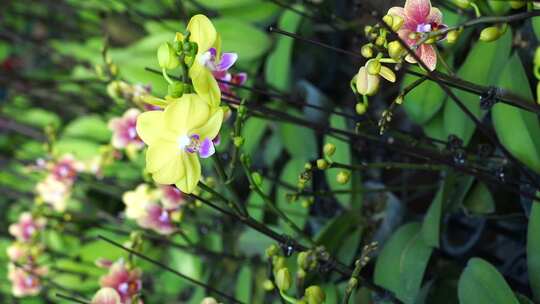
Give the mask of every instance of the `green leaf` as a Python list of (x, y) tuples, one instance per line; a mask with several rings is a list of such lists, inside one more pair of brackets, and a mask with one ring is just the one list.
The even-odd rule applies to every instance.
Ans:
[[(402, 105), (409, 118), (417, 124), (425, 124), (440, 110), (446, 99), (446, 94), (436, 82), (426, 80), (407, 94), (404, 99), (403, 105)], [(402, 85), (402, 89), (410, 85), (420, 78), (419, 77), (407, 74), (404, 78)], [(419, 71), (418, 67), (416, 70)]]
[(246, 22), (232, 18), (222, 17), (224, 18), (215, 19), (214, 24), (217, 30), (220, 34), (223, 42), (222, 49), (225, 52), (237, 52), (239, 57), (239, 62), (250, 62), (259, 58), (268, 50), (271, 44), (269, 37), (260, 29)]
[(268, 121), (260, 118), (255, 117), (251, 117), (246, 120), (242, 129), (242, 135), (245, 139), (243, 147), (244, 150), (247, 154), (252, 155), (255, 149), (261, 145), (261, 139), (267, 129)]
[(534, 201), (532, 207), (529, 219), (527, 237), (527, 264), (530, 283), (533, 292), (534, 298), (538, 303), (540, 300), (540, 204), (538, 201)]
[(97, 115), (93, 115), (91, 116), (87, 116), (75, 119), (66, 126), (62, 134), (63, 136), (68, 137), (91, 140), (92, 141), (103, 143), (110, 141), (111, 136), (111, 132), (108, 128), (106, 122)]
[(447, 140), (446, 132), (444, 128), (444, 113), (443, 111), (439, 111), (436, 115), (432, 117), (429, 121), (424, 124), (423, 129), (426, 135), (432, 138), (442, 140)]
[[(291, 83), (291, 71), (294, 40), (284, 36), (278, 35), (275, 46), (273, 51), (267, 58), (265, 66), (265, 79), (267, 83), (276, 88), (283, 91), (287, 91), (290, 87)], [(291, 10), (286, 10), (281, 17), (278, 23), (278, 27), (286, 31), (296, 33), (302, 19), (302, 16)], [(303, 6), (295, 6), (296, 9), (303, 10)]]
[(318, 234), (315, 239), (316, 243), (324, 246), (332, 255), (336, 254), (338, 250), (344, 243), (346, 236), (350, 235), (352, 231), (362, 230), (360, 218), (355, 212), (346, 212), (336, 217), (335, 217), (330, 221), (322, 228)]
[(239, 19), (250, 22), (254, 22), (258, 24), (267, 24), (272, 22), (274, 16), (279, 13), (280, 7), (274, 3), (264, 0), (262, 1), (252, 0), (247, 4), (230, 8), (227, 8), (220, 10), (220, 14), (224, 16), (231, 17)]
[(223, 9), (232, 8), (239, 6), (248, 4), (254, 0), (221, 0), (217, 1), (213, 0), (198, 0), (197, 2), (206, 8), (214, 10), (219, 10)]
[(55, 113), (39, 108), (34, 108), (30, 109), (26, 109), (23, 111), (17, 111), (16, 118), (17, 121), (39, 128), (43, 128), (47, 126), (51, 126), (55, 128), (59, 127), (61, 123), (60, 117)]
[[(509, 150), (512, 155), (538, 173), (540, 173), (540, 126), (537, 116), (530, 112), (502, 103), (497, 103), (492, 110), (492, 119), (496, 133), (502, 145)], [(532, 94), (527, 77), (519, 58), (516, 53), (506, 64), (499, 78), (499, 86), (529, 101), (533, 100)]]
[(374, 278), (375, 283), (395, 293), (396, 297), (401, 300), (406, 304), (413, 303), (419, 291), (427, 264), (432, 252), (432, 248), (425, 244), (422, 237), (420, 223), (409, 223), (400, 227), (385, 244), (376, 262)]
[(62, 154), (70, 153), (74, 155), (77, 159), (82, 160), (87, 160), (91, 159), (97, 155), (99, 155), (100, 150), (100, 146), (97, 144), (95, 142), (81, 139), (66, 138), (62, 138), (58, 141), (57, 141), (54, 147), (56, 152), (61, 155)]
[(479, 182), (473, 187), (467, 195), (462, 205), (470, 212), (474, 214), (487, 214), (495, 212), (495, 204), (489, 190), (484, 183)]
[[(291, 156), (295, 157), (300, 158), (305, 162), (313, 159), (317, 157), (317, 145), (315, 135), (313, 129), (308, 128), (290, 123), (282, 123), (279, 125), (282, 141), (284, 146)], [(296, 172), (300, 174), (300, 171)], [(294, 183), (296, 186), (296, 181)]]
[(436, 194), (424, 218), (422, 226), (422, 235), (425, 243), (430, 246), (438, 248), (439, 246), (440, 228), (444, 197), (444, 191), (443, 186)]
[(460, 304), (519, 304), (519, 302), (510, 288), (505, 281), (502, 275), (491, 264), (480, 258), (471, 258), (460, 277), (458, 284), (458, 295)]
[[(473, 47), (457, 74), (457, 76), (465, 80), (473, 82), (480, 85), (493, 85), (502, 68), (501, 62), (506, 62), (510, 53), (512, 38), (511, 31), (506, 31), (508, 32), (495, 42), (488, 43), (486, 42), (477, 42)], [(448, 98), (444, 110), (444, 123), (447, 135), (454, 134), (461, 138), (466, 145), (468, 143), (475, 129), (475, 123), (463, 112), (452, 98)], [(478, 95), (454, 89), (453, 91), (457, 97), (475, 117), (480, 118), (483, 114), (480, 108), (479, 97)]]
[[(348, 143), (330, 136), (325, 136), (324, 143), (331, 143), (336, 146), (336, 150), (334, 154), (331, 158), (333, 161), (345, 164), (350, 164), (352, 160), (350, 148)], [(348, 183), (344, 185), (337, 182), (336, 180), (336, 176), (341, 169), (333, 168), (335, 169), (328, 169), (324, 171), (329, 188), (332, 191), (347, 190), (351, 190), (352, 183)], [(345, 130), (347, 129), (346, 118), (334, 114), (329, 117), (331, 127), (333, 128)], [(338, 194), (334, 195), (341, 205), (344, 206), (353, 207), (354, 202), (351, 202), (352, 195), (348, 192), (343, 194)]]
[(253, 277), (252, 271), (248, 265), (243, 265), (238, 273), (236, 285), (235, 298), (245, 303), (251, 303), (251, 293)]

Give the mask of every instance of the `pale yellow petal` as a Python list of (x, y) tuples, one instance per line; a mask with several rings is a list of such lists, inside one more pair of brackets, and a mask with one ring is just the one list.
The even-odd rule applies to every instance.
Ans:
[(218, 108), (215, 112), (205, 124), (199, 128), (190, 132), (193, 134), (197, 134), (203, 139), (207, 138), (212, 139), (216, 137), (219, 132), (222, 125), (224, 115), (222, 110), (224, 109)]
[(159, 140), (159, 141), (153, 143), (148, 149), (146, 155), (146, 168), (151, 174), (157, 171), (173, 160), (173, 158), (178, 157), (178, 154), (180, 151), (176, 143), (175, 142)]
[(175, 157), (169, 162), (167, 163), (161, 168), (152, 174), (153, 179), (156, 183), (161, 184), (168, 185), (177, 183), (181, 179), (185, 176), (185, 170), (184, 166), (183, 159), (187, 153), (181, 153), (179, 156)]
[(187, 28), (190, 33), (189, 40), (198, 44), (198, 53), (205, 53), (208, 49), (214, 45), (216, 39), (217, 33), (211, 21), (205, 16), (201, 14), (197, 14), (191, 18), (188, 24)]
[(183, 192), (188, 194), (193, 192), (197, 186), (198, 182), (200, 181), (201, 175), (201, 166), (197, 154), (191, 154), (187, 153), (183, 160), (186, 172), (185, 176), (181, 180), (176, 183), (176, 186)]
[(155, 141), (165, 132), (165, 128), (163, 116), (165, 114), (161, 111), (150, 111), (142, 113), (138, 116), (136, 125), (136, 129), (137, 133), (142, 140), (148, 145), (152, 144)]
[(216, 80), (211, 71), (202, 65), (196, 62), (190, 69), (189, 74), (193, 84), (195, 90), (200, 97), (206, 101), (211, 108), (218, 107), (221, 101), (221, 92), (218, 84)]
[(181, 135), (187, 135), (188, 130), (199, 127), (208, 120), (210, 113), (209, 107), (200, 97), (195, 94), (184, 94), (182, 97), (170, 103), (170, 104), (165, 111), (165, 123), (167, 127)]

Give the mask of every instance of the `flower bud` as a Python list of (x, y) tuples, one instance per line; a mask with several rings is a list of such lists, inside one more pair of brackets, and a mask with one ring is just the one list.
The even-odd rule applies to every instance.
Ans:
[(273, 290), (275, 286), (274, 287), (274, 283), (270, 280), (269, 281), (268, 279), (263, 282), (263, 288), (264, 290), (269, 291)]
[(382, 66), (379, 60), (375, 59), (371, 59), (373, 60), (369, 60), (366, 65), (368, 73), (371, 75), (375, 75), (379, 74), (381, 67)]
[(160, 67), (166, 69), (172, 69), (176, 68), (179, 64), (179, 59), (170, 43), (166, 42), (161, 45), (158, 49), (157, 55), (158, 57), (158, 62)]
[(388, 44), (388, 52), (390, 57), (396, 60), (399, 60), (401, 57), (403, 53), (404, 49), (400, 42), (398, 41), (393, 41)]
[(369, 25), (368, 25), (364, 27), (364, 32), (365, 36), (368, 36), (369, 37), (373, 30), (373, 27)]
[(395, 98), (394, 102), (399, 105), (401, 105), (402, 104), (404, 99), (403, 95), (399, 95)]
[(326, 297), (324, 292), (319, 286), (313, 285), (312, 285), (305, 290), (305, 298), (307, 299), (308, 303), (309, 304), (320, 304), (324, 303)]
[(316, 163), (319, 170), (323, 170), (327, 169), (329, 165), (327, 161), (326, 160), (321, 158), (322, 159), (317, 159)]
[(361, 55), (366, 58), (370, 58), (373, 57), (373, 49), (371, 45), (369, 44), (365, 44), (367, 45), (362, 46), (361, 51)]
[(350, 172), (346, 171), (341, 171), (337, 174), (336, 179), (336, 181), (340, 184), (344, 184), (348, 183), (348, 182), (350, 178)]
[(168, 94), (169, 96), (174, 98), (178, 98), (182, 96), (184, 91), (184, 83), (176, 81), (174, 81), (174, 82), (168, 85)]
[(454, 4), (460, 8), (462, 9), (466, 9), (470, 7), (470, 0), (453, 0)]
[(358, 93), (362, 95), (372, 96), (376, 94), (379, 88), (380, 80), (379, 75), (370, 75), (367, 71), (365, 67), (361, 67), (357, 75), (356, 80), (356, 88)]
[(203, 299), (200, 304), (218, 304), (217, 300), (212, 297), (207, 297)]
[(382, 36), (378, 36), (375, 41), (375, 44), (378, 46), (383, 46), (386, 42), (386, 38)]
[(404, 21), (403, 17), (395, 15), (392, 15), (393, 22), (392, 27), (391, 27), (394, 32), (397, 32), (402, 26), (404, 22)]
[(393, 17), (390, 15), (385, 15), (382, 19), (386, 24), (387, 26), (388, 24), (388, 27), (392, 28), (393, 24)]
[(304, 280), (307, 274), (304, 269), (298, 269), (296, 275), (297, 279), (300, 280)]
[(266, 256), (269, 258), (271, 258), (275, 256), (279, 253), (279, 249), (280, 250), (278, 246), (274, 244), (272, 244), (265, 250)]
[(367, 105), (362, 102), (358, 102), (355, 107), (356, 112), (358, 115), (362, 115), (366, 112), (367, 108)]
[(302, 269), (307, 269), (308, 265), (308, 263), (309, 253), (305, 251), (301, 252), (300, 252), (297, 257), (297, 262), (298, 266)]
[(306, 162), (308, 163), (305, 163), (304, 168), (306, 170), (311, 170), (312, 168), (312, 164), (310, 162)]
[(278, 271), (275, 277), (275, 283), (279, 290), (284, 291), (288, 290), (291, 286), (292, 282), (290, 273), (288, 269), (284, 267), (279, 270)]
[(245, 140), (243, 137), (239, 136), (235, 136), (233, 139), (233, 142), (236, 147), (240, 147), (244, 144)]
[(447, 33), (447, 42), (450, 44), (454, 44), (457, 40), (459, 38), (460, 32), (457, 30), (453, 30)]
[(325, 155), (329, 157), (333, 155), (335, 153), (336, 147), (334, 144), (330, 143), (326, 143), (323, 148), (323, 151)]
[(379, 74), (381, 76), (390, 82), (392, 82), (392, 83), (396, 81), (396, 76), (394, 72), (389, 68), (385, 66), (381, 66), (381, 68)]
[(502, 29), (497, 26), (493, 26), (483, 29), (480, 35), (480, 41), (489, 42), (495, 41), (496, 40), (501, 37), (504, 32), (500, 31)]
[(277, 274), (278, 271), (283, 268), (286, 268), (286, 261), (284, 257), (282, 256), (274, 256), (273, 261), (273, 268), (274, 274)]

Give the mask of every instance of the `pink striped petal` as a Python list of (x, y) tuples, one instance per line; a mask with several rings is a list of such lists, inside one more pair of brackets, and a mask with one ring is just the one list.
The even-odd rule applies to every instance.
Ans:
[(424, 44), (419, 47), (419, 48), (417, 52), (418, 55), (422, 61), (429, 69), (431, 71), (435, 70), (437, 62), (437, 55), (435, 50), (433, 46), (431, 45)]
[(405, 13), (407, 17), (406, 19), (412, 19), (409, 21), (413, 21), (417, 24), (425, 23), (427, 22), (427, 18), (430, 13), (431, 9), (431, 4), (430, 0), (407, 0), (404, 7)]
[(430, 23), (434, 23), (438, 25), (442, 25), (443, 16), (441, 11), (437, 8), (433, 7), (434, 8), (431, 8), (430, 12), (427, 18), (427, 22)]

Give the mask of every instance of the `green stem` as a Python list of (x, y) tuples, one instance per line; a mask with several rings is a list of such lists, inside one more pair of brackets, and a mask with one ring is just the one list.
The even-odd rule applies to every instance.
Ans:
[(352, 165), (335, 162), (330, 164), (330, 168), (342, 168), (352, 170), (378, 169), (384, 169), (388, 170), (393, 169), (404, 169), (419, 170), (438, 171), (446, 167), (441, 165), (436, 165), (428, 163), (421, 164), (417, 163), (397, 163), (391, 162), (369, 163), (364, 163), (357, 165)]

